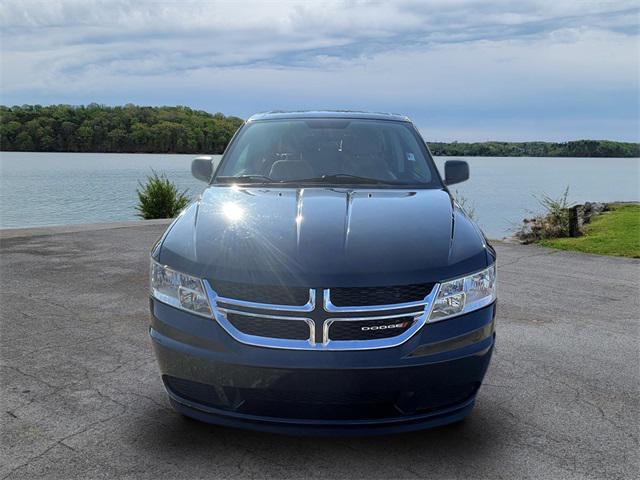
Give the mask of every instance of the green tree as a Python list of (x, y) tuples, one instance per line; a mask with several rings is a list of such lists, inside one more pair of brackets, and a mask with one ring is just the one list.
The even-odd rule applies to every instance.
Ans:
[[(178, 153), (222, 153), (235, 132), (243, 124), (240, 118), (216, 113), (212, 114), (183, 106), (169, 107), (150, 107), (128, 104), (124, 106), (112, 107), (92, 103), (85, 106), (56, 105), (44, 106), (38, 105), (0, 106), (0, 148), (6, 151), (68, 151), (101, 152)], [(580, 140), (563, 143), (543, 142), (511, 142), (451, 143), (433, 142), (428, 144), (435, 155), (460, 156), (523, 156), (640, 157), (640, 144), (599, 140)]]
[(187, 107), (146, 107), (129, 104), (122, 107), (111, 107), (94, 104), (83, 106), (55, 105), (48, 106), (28, 105), (10, 107), (0, 106), (0, 140), (2, 149), (8, 151), (34, 150), (43, 151), (143, 152), (150, 153), (162, 152), (175, 153), (222, 153), (233, 134), (242, 123), (242, 119), (194, 110)]

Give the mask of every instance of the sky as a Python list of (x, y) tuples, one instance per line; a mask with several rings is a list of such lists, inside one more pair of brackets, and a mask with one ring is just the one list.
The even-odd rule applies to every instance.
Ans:
[(552, 0), (486, 1), (446, 0), (348, 1), (225, 1), (61, 0), (53, 1), (3, 0), (0, 4), (1, 51), (0, 62), (0, 103), (6, 105), (35, 104), (106, 104), (179, 105), (246, 118), (253, 113), (267, 110), (344, 109), (402, 113), (412, 118), (428, 141), (542, 140), (563, 141), (585, 138), (640, 141), (639, 96), (640, 56), (640, 5), (635, 1)]

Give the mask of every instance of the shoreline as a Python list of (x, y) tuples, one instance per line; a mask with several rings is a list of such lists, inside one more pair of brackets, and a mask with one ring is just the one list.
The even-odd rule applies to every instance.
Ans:
[[(0, 155), (5, 154), (53, 154), (62, 155), (69, 154), (112, 155), (153, 155), (198, 156), (222, 156), (222, 153), (215, 154), (207, 153), (189, 153), (167, 152), (99, 152), (53, 151), (30, 151), (0, 150)], [(640, 156), (629, 156), (625, 157), (615, 156), (554, 156), (506, 155), (437, 155), (432, 153), (432, 157), (441, 158), (504, 158), (517, 159), (521, 158), (525, 159), (538, 158), (571, 159), (591, 159), (595, 158), (610, 159), (635, 159), (640, 160)]]
[(0, 228), (0, 241), (7, 239), (29, 237), (76, 233), (137, 227), (160, 225), (169, 225), (174, 219), (137, 220), (129, 221), (92, 223), (48, 226), (7, 228)]
[[(59, 234), (64, 234), (114, 229), (150, 225), (167, 225), (173, 221), (173, 218), (166, 219), (138, 220), (128, 220), (105, 222), (97, 222), (55, 225), (30, 226), (24, 227), (0, 227), (0, 241), (5, 239), (25, 237), (44, 236)], [(514, 244), (525, 244), (513, 235), (505, 235), (500, 238), (487, 238), (492, 242), (498, 242)], [(604, 202), (609, 205), (630, 204), (640, 204), (640, 201), (634, 200), (632, 201), (620, 201)]]

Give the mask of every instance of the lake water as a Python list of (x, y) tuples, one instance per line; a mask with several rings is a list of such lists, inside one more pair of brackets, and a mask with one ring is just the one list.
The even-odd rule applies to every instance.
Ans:
[[(0, 228), (9, 228), (132, 220), (136, 219), (136, 188), (154, 168), (157, 172), (163, 172), (182, 189), (186, 189), (195, 197), (206, 185), (190, 176), (190, 162), (196, 155), (45, 153), (2, 152), (0, 156)], [(574, 202), (595, 201), (640, 200), (640, 159), (587, 158), (467, 157), (471, 171), (471, 179), (463, 184), (451, 186), (451, 190), (461, 193), (475, 209), (475, 218), (490, 238), (499, 238), (508, 235), (513, 226), (532, 211), (541, 210), (534, 195), (547, 194), (556, 198), (569, 185), (569, 199)], [(436, 161), (441, 171), (446, 157), (437, 157)]]

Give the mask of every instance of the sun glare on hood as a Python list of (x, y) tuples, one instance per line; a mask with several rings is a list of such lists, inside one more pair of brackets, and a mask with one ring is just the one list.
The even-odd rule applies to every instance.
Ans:
[(222, 212), (227, 219), (231, 221), (239, 221), (243, 218), (244, 214), (243, 208), (238, 205), (234, 203), (225, 203), (222, 208)]

